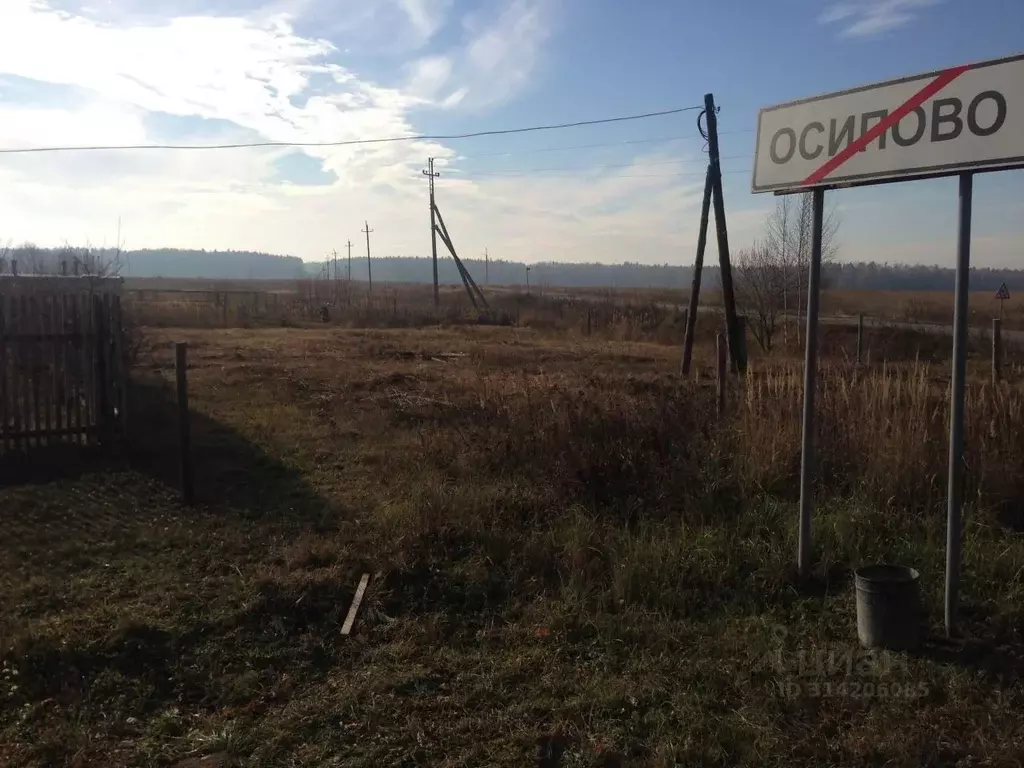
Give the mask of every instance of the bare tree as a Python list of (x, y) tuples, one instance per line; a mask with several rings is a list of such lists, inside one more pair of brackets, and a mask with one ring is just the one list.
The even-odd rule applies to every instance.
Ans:
[(99, 278), (119, 276), (123, 265), (121, 246), (113, 248), (99, 248), (88, 245), (84, 246), (73, 246), (67, 243), (58, 248), (52, 249), (41, 248), (32, 243), (27, 242), (15, 247), (0, 247), (0, 263), (6, 273), (8, 263), (17, 262), (19, 275), (59, 275), (65, 272), (70, 275), (86, 276)]
[(786, 266), (778, 257), (778, 253), (766, 240), (736, 253), (733, 258), (733, 277), (737, 301), (746, 315), (749, 328), (761, 348), (767, 352), (771, 352), (775, 335), (781, 320), (784, 316), (784, 305), (788, 275)]
[[(796, 309), (798, 334), (807, 289), (811, 256), (813, 213), (812, 194), (806, 193), (797, 196), (782, 196), (776, 199), (776, 208), (766, 218), (764, 239), (747, 251), (737, 254), (733, 280), (737, 285), (737, 298), (744, 310), (753, 315), (751, 328), (760, 346), (770, 352), (776, 331), (781, 326), (785, 335), (785, 319)], [(842, 220), (835, 208), (826, 210), (822, 225), (822, 262), (833, 261), (839, 251), (837, 237)]]

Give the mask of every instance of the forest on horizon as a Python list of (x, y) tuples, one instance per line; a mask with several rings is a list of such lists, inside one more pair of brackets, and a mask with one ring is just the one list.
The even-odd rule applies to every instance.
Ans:
[[(118, 259), (118, 274), (124, 277), (199, 278), (209, 279), (306, 279), (334, 275), (335, 262), (303, 262), (299, 257), (247, 251), (214, 251), (171, 249), (115, 250), (100, 251), (99, 260)], [(686, 288), (692, 280), (692, 266), (655, 265), (634, 263), (610, 264), (545, 262), (528, 265), (530, 285), (609, 288)], [(824, 279), (828, 288), (848, 290), (953, 291), (954, 269), (936, 266), (837, 262), (824, 265)], [(385, 256), (372, 258), (373, 281), (394, 283), (431, 283), (433, 274), (429, 257)], [(478, 283), (497, 285), (526, 285), (527, 264), (500, 260), (466, 259), (462, 260)], [(54, 272), (67, 255), (82, 249), (46, 249), (30, 246), (8, 248), (3, 261), (18, 260), (23, 274), (27, 265), (40, 265), (37, 269)], [(1012, 291), (1018, 286), (1024, 286), (1024, 270), (981, 268), (971, 270), (971, 291), (997, 290), (1004, 281)], [(446, 285), (461, 281), (453, 259), (439, 258), (439, 280)], [(367, 279), (366, 257), (352, 257), (351, 278), (360, 282)], [(707, 265), (701, 280), (710, 287), (718, 284), (718, 267)], [(348, 258), (337, 258), (338, 278), (348, 278)], [(96, 258), (97, 249), (91, 249), (92, 258)]]

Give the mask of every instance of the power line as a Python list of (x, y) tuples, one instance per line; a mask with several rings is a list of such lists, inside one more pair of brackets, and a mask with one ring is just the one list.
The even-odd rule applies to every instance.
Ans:
[[(470, 180), (478, 176), (485, 176), (509, 178), (577, 178), (579, 174), (551, 173), (540, 173), (536, 174), (524, 173), (506, 173), (474, 172), (466, 174), (463, 178)], [(615, 178), (647, 178), (704, 177), (707, 172), (686, 172), (663, 174), (603, 174), (600, 179)], [(722, 174), (751, 174), (751, 169), (729, 169), (722, 170)]]
[(214, 150), (285, 147), (333, 147), (418, 141), (444, 141), (581, 127), (638, 120), (671, 115), (701, 109), (700, 105), (654, 112), (574, 122), (507, 129), (501, 129), (454, 134), (418, 135), (319, 142), (273, 141), (200, 145), (181, 145), (177, 144), (58, 146), (23, 148), (0, 148), (0, 154), (17, 154), (122, 150)]
[(473, 159), (485, 157), (512, 156), (518, 155), (571, 150), (622, 146), (627, 145), (667, 142), (686, 140), (694, 140), (698, 138), (693, 136), (675, 136), (661, 138), (630, 140), (615, 142), (564, 146), (505, 152), (481, 153), (463, 157), (459, 159)]
[[(486, 169), (478, 173), (496, 174), (501, 173), (527, 173), (553, 171), (578, 171), (583, 172), (591, 170), (614, 168), (626, 168), (665, 165), (691, 163), (700, 159), (698, 158), (682, 158), (678, 159), (633, 163), (593, 165), (588, 166), (543, 168), (504, 169)], [(722, 157), (721, 160), (736, 159), (750, 159), (752, 155), (734, 155)], [(472, 175), (478, 172), (472, 171), (461, 171), (467, 175)], [(456, 169), (451, 168), (451, 172), (460, 172)], [(704, 175), (703, 171), (695, 175)]]

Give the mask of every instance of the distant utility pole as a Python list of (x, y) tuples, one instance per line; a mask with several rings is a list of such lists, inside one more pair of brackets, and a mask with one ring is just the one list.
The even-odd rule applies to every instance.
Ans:
[(434, 157), (428, 158), (428, 169), (421, 172), (428, 178), (429, 184), (429, 202), (431, 223), (432, 256), (434, 300), (435, 308), (439, 308), (439, 289), (438, 274), (437, 251), (437, 230), (436, 226), (434, 182), (435, 178), (439, 177), (439, 173), (434, 171)]
[(489, 249), (485, 248), (485, 285), (489, 284), (489, 255), (488, 250)]
[(347, 262), (347, 303), (349, 307), (351, 307), (352, 301), (352, 243), (350, 239), (347, 242), (348, 259)]
[(365, 229), (360, 231), (366, 234), (367, 253), (368, 275), (368, 294), (372, 293), (372, 270), (371, 263), (370, 240), (370, 234), (375, 230), (369, 229), (368, 222), (364, 221)]
[(334, 291), (334, 302), (337, 303), (338, 297), (338, 266), (337, 253), (336, 248), (333, 252), (334, 272), (333, 293)]
[(530, 294), (530, 267), (526, 265), (526, 281), (527, 293)]

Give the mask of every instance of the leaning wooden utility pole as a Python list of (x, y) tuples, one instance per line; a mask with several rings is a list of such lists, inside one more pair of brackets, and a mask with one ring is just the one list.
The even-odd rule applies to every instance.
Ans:
[(435, 214), (438, 222), (435, 230), (449, 250), (462, 278), (465, 288), (475, 309), (478, 309), (481, 303), (485, 310), (489, 311), (489, 305), (484, 295), (457, 254), (439, 209), (435, 206)]
[(720, 266), (720, 271), (726, 320), (726, 328), (733, 367), (739, 372), (745, 371), (746, 365), (740, 342), (734, 291), (731, 270), (721, 171), (716, 111), (713, 94), (705, 94), (705, 114), (710, 167), (713, 181), (712, 192)]
[(370, 235), (374, 230), (370, 229), (367, 221), (364, 221), (365, 229), (361, 230), (366, 236), (368, 275), (368, 295), (372, 293), (372, 271), (370, 245)]
[(431, 222), (432, 257), (434, 302), (435, 308), (439, 308), (440, 303), (439, 296), (438, 264), (437, 259), (437, 232), (435, 212), (436, 210), (435, 203), (434, 182), (435, 178), (439, 177), (439, 173), (434, 171), (434, 157), (428, 158), (428, 169), (421, 172), (428, 177), (429, 187), (429, 202)]
[(700, 223), (689, 305), (687, 312), (682, 361), (680, 370), (682, 375), (688, 375), (690, 370), (701, 283), (701, 276), (706, 245), (708, 224), (713, 184), (713, 172), (709, 163), (706, 175), (705, 185), (702, 203)]
[(489, 311), (489, 305), (484, 295), (457, 254), (436, 201), (434, 187), (434, 181), (439, 175), (433, 168), (434, 158), (428, 158), (428, 170), (421, 171), (429, 179), (430, 206), (435, 307), (439, 307), (439, 291), (436, 241), (439, 236), (453, 258), (471, 302), (476, 310), (481, 304), (485, 310)]

